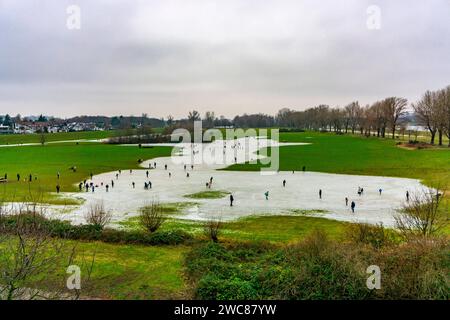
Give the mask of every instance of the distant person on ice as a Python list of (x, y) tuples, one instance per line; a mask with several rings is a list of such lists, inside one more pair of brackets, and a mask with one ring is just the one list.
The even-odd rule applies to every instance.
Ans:
[(230, 197), (230, 205), (232, 208), (233, 204), (234, 198), (232, 194), (231, 193), (229, 199)]
[(322, 199), (322, 189), (320, 189), (319, 192), (319, 198)]
[(406, 199), (408, 203), (409, 201), (409, 191), (406, 191)]
[(269, 191), (267, 191), (264, 193), (266, 200), (268, 200), (269, 195)]
[(286, 180), (283, 180), (283, 187), (287, 186), (286, 185)]
[(383, 194), (382, 193), (382, 189), (380, 187), (379, 191), (379, 195)]
[(351, 208), (353, 214), (355, 211), (355, 207), (356, 205), (354, 201), (351, 202)]
[(345, 197), (345, 205), (348, 206), (348, 197)]

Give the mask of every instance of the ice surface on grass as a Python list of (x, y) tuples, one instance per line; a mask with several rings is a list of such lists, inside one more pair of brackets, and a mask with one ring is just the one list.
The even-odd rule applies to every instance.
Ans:
[[(355, 222), (382, 223), (387, 226), (394, 226), (394, 213), (404, 203), (406, 191), (412, 192), (417, 189), (425, 188), (418, 180), (386, 177), (350, 175), (309, 172), (275, 172), (271, 175), (264, 175), (259, 172), (217, 170), (236, 162), (241, 163), (263, 157), (257, 154), (258, 149), (268, 146), (297, 145), (302, 148), (300, 143), (279, 143), (268, 139), (244, 138), (233, 141), (218, 141), (207, 144), (177, 144), (179, 155), (149, 160), (142, 163), (143, 169), (130, 171), (124, 167), (117, 180), (115, 172), (104, 173), (93, 177), (93, 183), (100, 186), (94, 192), (66, 193), (65, 196), (85, 199), (85, 203), (68, 213), (54, 215), (58, 217), (70, 220), (76, 223), (84, 223), (85, 212), (93, 204), (102, 200), (106, 208), (112, 211), (115, 222), (138, 214), (138, 209), (154, 200), (161, 202), (186, 202), (184, 195), (210, 190), (223, 190), (230, 191), (235, 199), (233, 207), (230, 207), (228, 196), (218, 199), (196, 199), (197, 205), (184, 209), (184, 215), (177, 215), (177, 218), (200, 220), (218, 217), (225, 221), (251, 215), (269, 214), (273, 215), (292, 214), (292, 209), (307, 210), (323, 210), (329, 213), (316, 216), (332, 219)], [(224, 155), (226, 162), (218, 164), (211, 164), (217, 155)], [(115, 187), (106, 192), (105, 185), (110, 184), (113, 179)], [(152, 189), (144, 190), (144, 182), (152, 182)], [(356, 204), (355, 214), (351, 212), (350, 204), (353, 200)], [(207, 189), (206, 184), (213, 177), (212, 189)], [(357, 192), (359, 187), (364, 189), (363, 195), (359, 196)], [(199, 163), (201, 155), (206, 153), (203, 163)], [(146, 169), (156, 163), (156, 169)], [(322, 199), (319, 199), (319, 189), (322, 189)], [(349, 199), (348, 206), (345, 205), (345, 196)], [(268, 190), (269, 196), (267, 201), (264, 194)], [(286, 187), (281, 183), (286, 179)], [(195, 161), (193, 169), (189, 166)], [(132, 189), (132, 182), (137, 186)], [(145, 176), (149, 170), (149, 178)], [(378, 194), (381, 187), (382, 195)]]

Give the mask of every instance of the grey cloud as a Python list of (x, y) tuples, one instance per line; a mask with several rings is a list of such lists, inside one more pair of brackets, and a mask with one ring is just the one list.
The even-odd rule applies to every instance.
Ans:
[[(375, 1), (382, 13), (382, 28), (378, 32), (366, 29), (366, 9), (371, 1), (254, 1), (183, 1), (179, 0), (139, 1), (60, 1), (2, 0), (0, 4), (0, 113), (44, 113), (62, 116), (77, 114), (148, 113), (156, 116), (185, 115), (188, 109), (195, 107), (201, 110), (212, 109), (219, 114), (231, 115), (244, 112), (276, 112), (278, 108), (287, 106), (300, 109), (321, 103), (342, 105), (354, 99), (366, 103), (390, 95), (400, 95), (414, 101), (424, 90), (442, 87), (449, 83), (450, 23), (450, 2), (443, 0), (423, 1)], [(82, 9), (82, 30), (70, 31), (65, 28), (66, 6), (77, 3)]]

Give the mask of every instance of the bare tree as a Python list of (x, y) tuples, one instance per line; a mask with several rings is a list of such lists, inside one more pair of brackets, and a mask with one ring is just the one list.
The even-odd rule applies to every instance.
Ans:
[(200, 113), (198, 111), (194, 110), (192, 111), (190, 111), (188, 115), (188, 120), (192, 122), (196, 121), (201, 120)]
[(416, 103), (412, 105), (417, 119), (419, 124), (425, 126), (429, 130), (431, 137), (430, 143), (434, 144), (435, 140), (435, 136), (438, 129), (438, 121), (437, 102), (437, 98), (435, 93), (427, 90), (420, 100)]
[(407, 100), (403, 98), (394, 97), (390, 97), (383, 100), (383, 108), (386, 118), (388, 122), (391, 127), (392, 134), (392, 138), (395, 139), (395, 132), (400, 118), (405, 115), (406, 111), (407, 104)]
[(347, 133), (348, 129), (349, 126), (353, 132), (351, 133), (355, 133), (356, 127), (357, 129), (359, 110), (360, 108), (358, 100), (347, 105), (344, 109), (345, 114), (346, 122), (345, 132)]
[(443, 116), (445, 120), (445, 124), (444, 129), (446, 135), (448, 139), (448, 145), (450, 148), (450, 85), (443, 89)]
[(167, 122), (166, 120), (168, 126), (171, 126), (172, 125), (174, 121), (174, 117), (172, 115), (168, 115), (167, 120)]
[(218, 237), (220, 233), (220, 231), (222, 227), (222, 221), (219, 219), (210, 218), (212, 219), (210, 219), (204, 223), (204, 234), (214, 242), (218, 242)]
[(163, 212), (162, 207), (158, 202), (154, 201), (149, 205), (145, 206), (140, 209), (139, 219), (141, 226), (151, 233), (155, 232), (164, 223), (165, 219)]
[(343, 111), (338, 108), (331, 108), (330, 111), (329, 115), (330, 127), (333, 127), (334, 131), (338, 133), (339, 132), (341, 132), (342, 128), (344, 125), (344, 115)]
[[(31, 215), (27, 212), (19, 212), (14, 214), (15, 224), (6, 226), (2, 224), (0, 232), (0, 300), (10, 300), (23, 299), (27, 300), (40, 299), (78, 299), (81, 293), (80, 288), (67, 288), (67, 267), (75, 264), (77, 248), (73, 243), (52, 237), (48, 228), (43, 222), (45, 218), (40, 215)], [(89, 284), (90, 276), (94, 265), (95, 253), (89, 265), (86, 269), (84, 259), (77, 262), (79, 267), (83, 269), (83, 274), (88, 275), (83, 280), (83, 287)], [(43, 277), (47, 280), (44, 284), (36, 280)]]
[(372, 126), (377, 132), (377, 137), (385, 137), (385, 134), (388, 121), (386, 115), (385, 109), (383, 101), (377, 101), (370, 107), (373, 120)]
[(436, 91), (437, 106), (437, 110), (438, 118), (437, 124), (439, 144), (441, 147), (443, 144), (443, 136), (447, 134), (449, 127), (449, 113), (450, 105), (449, 107), (450, 102), (449, 93), (450, 89), (448, 87), (441, 90)]
[(215, 115), (215, 113), (211, 111), (207, 111), (205, 114), (204, 118), (203, 123), (206, 128), (212, 128), (214, 126), (214, 122), (216, 118)]
[(90, 206), (87, 213), (86, 212), (85, 218), (88, 223), (100, 229), (103, 229), (111, 220), (111, 216), (112, 218), (111, 212), (106, 210), (104, 206), (103, 202), (99, 202)]
[(424, 189), (414, 193), (409, 196), (409, 200), (403, 207), (400, 212), (395, 218), (397, 228), (406, 236), (415, 236), (413, 235), (428, 236), (433, 235), (447, 224), (447, 217), (444, 216), (444, 211), (441, 207), (445, 191), (441, 188), (437, 188), (435, 189)]

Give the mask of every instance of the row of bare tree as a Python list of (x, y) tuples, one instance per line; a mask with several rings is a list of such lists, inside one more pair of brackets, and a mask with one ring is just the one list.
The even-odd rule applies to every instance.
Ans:
[[(177, 121), (189, 123), (198, 120), (202, 120), (204, 127), (223, 126), (248, 127), (269, 127), (276, 126), (308, 130), (360, 133), (367, 136), (373, 134), (379, 137), (386, 137), (388, 131), (393, 139), (399, 129), (405, 132), (406, 126), (412, 120), (409, 116), (407, 99), (399, 97), (389, 97), (382, 100), (363, 106), (357, 101), (352, 102), (342, 108), (325, 105), (321, 105), (301, 111), (285, 108), (281, 109), (275, 117), (265, 114), (244, 114), (236, 117), (232, 120), (225, 119), (223, 116), (219, 118), (215, 117), (214, 112), (207, 112), (202, 119), (198, 111), (191, 111), (186, 119)], [(411, 104), (410, 110), (414, 112), (414, 117), (416, 124), (427, 128), (431, 135), (431, 144), (434, 144), (437, 134), (439, 146), (443, 144), (443, 136), (450, 137), (450, 85), (443, 89), (435, 91), (428, 91), (415, 103)]]
[(326, 130), (338, 132), (352, 133), (359, 132), (362, 134), (370, 135), (371, 132), (376, 132), (377, 137), (385, 137), (387, 130), (390, 130), (393, 138), (403, 116), (406, 115), (406, 109), (408, 104), (406, 98), (390, 97), (372, 104), (361, 107), (358, 101), (354, 101), (343, 108), (331, 108), (326, 105), (322, 105), (302, 111), (295, 111), (287, 109), (283, 109), (278, 112), (277, 119), (278, 124), (282, 126), (293, 127), (311, 130)]
[(447, 88), (435, 91), (427, 91), (420, 100), (412, 105), (419, 123), (424, 126), (429, 130), (431, 137), (431, 143), (434, 144), (436, 134), (438, 135), (439, 145), (442, 145), (443, 136), (446, 135), (449, 139), (449, 147), (450, 145), (450, 86), (445, 87)]
[[(405, 123), (407, 112), (408, 103), (406, 99), (397, 97), (390, 97), (379, 101), (377, 101), (371, 105), (362, 106), (356, 101), (349, 104), (343, 108), (331, 108), (326, 105), (321, 105), (301, 111), (296, 111), (288, 109), (284, 109), (280, 110), (276, 118), (276, 122), (281, 126), (292, 127), (313, 130), (326, 130), (346, 133), (350, 131), (354, 133), (358, 131), (362, 134), (369, 135), (374, 131), (378, 137), (385, 137), (388, 130), (394, 139), (396, 132), (401, 125)], [(420, 100), (412, 104), (412, 108), (415, 113), (415, 119), (417, 124), (425, 127), (430, 131), (431, 139), (430, 143), (435, 144), (435, 136), (438, 135), (439, 145), (442, 145), (444, 135), (450, 138), (450, 86), (437, 91), (427, 91)]]
[(395, 138), (395, 133), (400, 122), (407, 112), (407, 99), (396, 97), (390, 97), (385, 99), (363, 107), (359, 105), (358, 101), (352, 102), (343, 108), (331, 108), (327, 105), (321, 105), (301, 111), (295, 111), (287, 109), (280, 110), (277, 116), (277, 122), (281, 126), (300, 128), (310, 130), (326, 130), (338, 132), (353, 133), (357, 132), (368, 135), (372, 132), (376, 132), (376, 136), (385, 137), (388, 129), (391, 133), (393, 138)]

